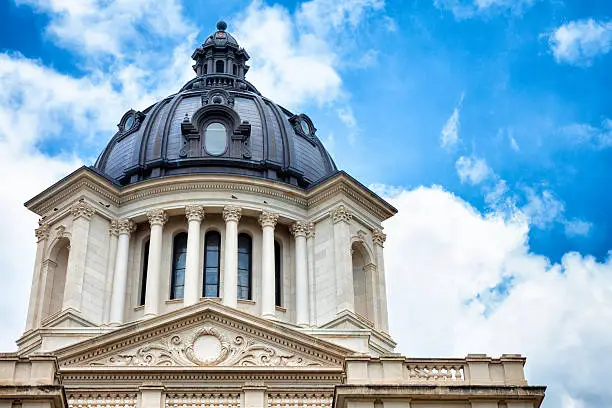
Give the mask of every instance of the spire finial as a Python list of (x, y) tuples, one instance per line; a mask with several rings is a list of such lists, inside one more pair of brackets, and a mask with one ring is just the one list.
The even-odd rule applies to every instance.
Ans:
[(227, 23), (225, 21), (221, 20), (216, 25), (218, 31), (225, 31), (227, 28)]

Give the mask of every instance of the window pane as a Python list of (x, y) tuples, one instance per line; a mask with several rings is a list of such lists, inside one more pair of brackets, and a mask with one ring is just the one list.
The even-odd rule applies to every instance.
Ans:
[(219, 295), (218, 289), (219, 279), (220, 249), (220, 234), (215, 231), (209, 231), (205, 237), (205, 251), (204, 274), (203, 297), (218, 297)]
[(281, 253), (280, 246), (276, 240), (274, 244), (275, 266), (275, 302), (276, 306), (281, 306), (281, 293), (282, 285), (281, 262)]
[(213, 122), (208, 125), (205, 132), (205, 146), (206, 152), (212, 155), (219, 155), (225, 152), (227, 143), (227, 134), (226, 127), (222, 124), (217, 122)]
[(146, 284), (148, 268), (149, 247), (150, 241), (146, 241), (144, 248), (143, 261), (142, 276), (141, 283), (140, 300), (139, 305), (144, 305), (146, 297)]
[(185, 264), (186, 260), (187, 240), (187, 233), (181, 233), (174, 237), (173, 246), (173, 256), (172, 275), (170, 299), (178, 299), (183, 298), (184, 292)]
[(252, 253), (251, 251), (252, 245), (250, 236), (246, 234), (240, 234), (238, 237), (238, 299), (251, 299), (251, 262)]

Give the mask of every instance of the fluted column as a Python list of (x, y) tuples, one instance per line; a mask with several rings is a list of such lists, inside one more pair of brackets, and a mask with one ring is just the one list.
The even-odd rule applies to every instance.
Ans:
[(198, 286), (200, 250), (200, 233), (201, 223), (205, 215), (204, 207), (200, 205), (189, 205), (185, 207), (186, 217), (188, 221), (188, 233), (185, 278), (184, 301), (184, 306), (193, 305), (199, 301), (201, 292)]
[(118, 220), (116, 224), (118, 235), (117, 249), (113, 279), (109, 320), (111, 325), (118, 325), (124, 322), (125, 301), (126, 295), (128, 263), (130, 238), (131, 233), (135, 230), (135, 224), (130, 220), (129, 219)]
[(151, 227), (149, 246), (148, 268), (147, 275), (144, 314), (145, 317), (153, 317), (158, 315), (161, 262), (162, 242), (163, 225), (167, 222), (168, 217), (163, 209), (155, 209), (146, 213), (149, 220)]
[(296, 298), (296, 323), (301, 326), (307, 326), (309, 322), (308, 275), (307, 266), (306, 234), (308, 230), (308, 223), (301, 221), (297, 221), (291, 225), (290, 230), (295, 238), (295, 250)]
[(109, 255), (108, 253), (105, 287), (104, 294), (105, 292), (104, 311), (104, 323), (110, 323), (110, 316), (111, 300), (113, 291), (115, 268), (118, 243), (119, 229), (119, 220), (112, 220), (109, 229)]
[(309, 292), (309, 320), (311, 327), (316, 325), (316, 285), (314, 258), (315, 223), (309, 222), (306, 236), (307, 256), (308, 284)]
[(273, 212), (263, 211), (259, 218), (259, 222), (262, 227), (262, 296), (261, 300), (262, 310), (262, 316), (266, 318), (275, 318), (275, 292), (276, 290), (275, 277), (274, 230), (279, 217), (279, 214)]
[(39, 313), (40, 307), (39, 303), (42, 302), (43, 297), (41, 293), (45, 283), (42, 278), (42, 262), (49, 235), (49, 224), (41, 224), (35, 231), (37, 245), (35, 263), (35, 267), (33, 275), (26, 325), (26, 331), (36, 328), (39, 324), (40, 317)]
[(237, 307), (237, 298), (238, 248), (238, 223), (241, 217), (241, 208), (233, 206), (226, 206), (223, 210), (223, 218), (226, 222), (225, 241), (224, 271), (223, 278), (223, 304), (232, 307)]
[(333, 224), (334, 246), (334, 256), (336, 283), (337, 307), (337, 311), (348, 310), (354, 313), (354, 295), (350, 233), (350, 222), (353, 216), (344, 205), (340, 205), (330, 212)]
[(388, 320), (387, 301), (386, 284), (384, 260), (384, 251), (383, 246), (387, 236), (381, 230), (375, 229), (373, 232), (373, 240), (377, 265), (376, 271), (377, 281), (377, 287), (375, 290), (375, 296), (378, 298), (376, 303), (378, 307), (377, 313), (379, 328), (383, 331), (388, 332)]
[(71, 308), (80, 311), (81, 307), (81, 300), (83, 292), (83, 285), (85, 268), (87, 257), (87, 249), (89, 238), (90, 221), (95, 211), (93, 207), (83, 201), (74, 204), (71, 208), (71, 213), (73, 217), (71, 232), (70, 248), (68, 260), (62, 309)]

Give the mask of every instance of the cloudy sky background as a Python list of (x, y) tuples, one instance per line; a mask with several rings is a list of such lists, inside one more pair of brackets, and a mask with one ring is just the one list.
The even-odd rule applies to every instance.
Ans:
[(11, 350), (23, 330), (35, 248), (33, 233), (37, 219), (23, 208), (23, 202), (82, 164), (91, 164), (115, 131), (121, 115), (130, 108), (142, 110), (161, 97), (175, 92), (193, 76), (189, 55), (222, 18), (252, 57), (248, 78), (264, 94), (296, 112), (307, 112), (318, 127), (318, 134), (342, 168), (389, 199), (400, 213), (386, 224), (391, 328), (400, 352), (409, 356), (464, 356), (467, 352), (521, 353), (529, 357), (526, 369), (530, 384), (549, 385), (545, 407), (612, 407), (608, 372), (612, 362), (612, 266), (608, 253), (612, 248), (611, 185), (612, 171), (612, 4), (602, 0), (314, 0), (301, 2), (152, 0), (3, 0), (0, 4), (0, 202), (0, 276), (3, 288), (0, 298), (0, 350)]

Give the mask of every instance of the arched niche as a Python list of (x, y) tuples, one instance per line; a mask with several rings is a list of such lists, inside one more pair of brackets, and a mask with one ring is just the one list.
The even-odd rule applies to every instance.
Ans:
[(61, 311), (64, 298), (64, 291), (66, 280), (66, 275), (68, 263), (70, 243), (69, 239), (64, 237), (56, 240), (52, 247), (48, 258), (44, 261), (42, 266), (45, 272), (45, 279), (43, 299), (43, 306), (41, 316), (42, 320)]
[(354, 241), (351, 246), (353, 279), (354, 298), (355, 312), (359, 315), (374, 323), (374, 290), (373, 286), (375, 269), (370, 252), (362, 241)]

